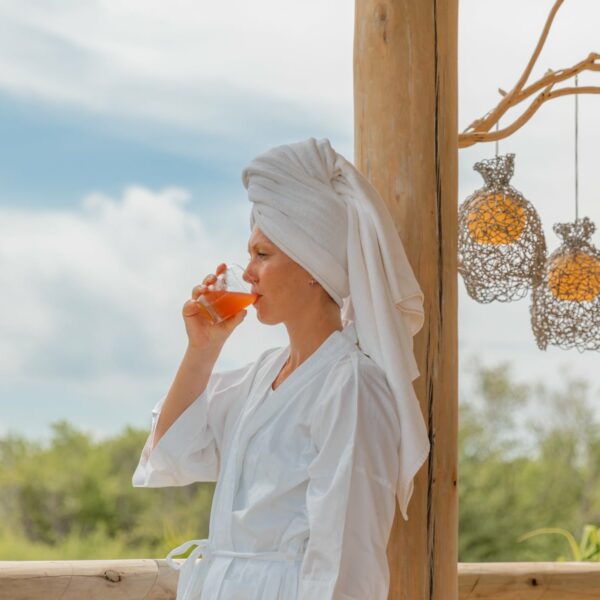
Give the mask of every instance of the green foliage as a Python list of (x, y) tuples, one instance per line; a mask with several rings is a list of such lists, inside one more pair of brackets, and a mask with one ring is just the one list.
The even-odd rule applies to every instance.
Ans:
[(539, 535), (557, 534), (563, 536), (567, 542), (572, 556), (568, 558), (561, 554), (555, 559), (561, 562), (569, 560), (572, 561), (587, 561), (600, 562), (600, 528), (589, 524), (584, 527), (579, 544), (570, 532), (560, 528), (543, 528), (529, 532), (518, 539), (519, 542), (526, 540)]
[(508, 365), (493, 368), (476, 367), (475, 371), (473, 399), (461, 400), (459, 436), (459, 560), (463, 562), (553, 560), (564, 552), (564, 538), (556, 536), (523, 536), (528, 532), (550, 527), (572, 531), (579, 530), (585, 523), (600, 522), (600, 488), (597, 483), (600, 438), (588, 397), (588, 385), (565, 376), (564, 389), (551, 392), (541, 385), (527, 386), (516, 384), (511, 380)]
[[(541, 385), (515, 384), (506, 365), (493, 368), (474, 367), (468, 399), (461, 398), (459, 437), (459, 558), (461, 562), (565, 560), (566, 549), (571, 560), (600, 560), (600, 548), (600, 520), (600, 432), (589, 404), (587, 384), (565, 377), (564, 389), (549, 391)], [(184, 540), (206, 537), (214, 484), (200, 484), (171, 488), (134, 488), (130, 481), (149, 432), (128, 428), (115, 437), (97, 442), (65, 421), (53, 423), (51, 442), (46, 446), (12, 435), (0, 440), (0, 560), (45, 560), (161, 557)], [(571, 531), (584, 531), (578, 543)]]
[(47, 448), (12, 435), (0, 440), (0, 560), (98, 559), (117, 558), (164, 557), (170, 549), (189, 538), (206, 537), (214, 484), (205, 483), (173, 488), (133, 488), (131, 480), (148, 432), (128, 428), (118, 436), (96, 443), (64, 421), (53, 424), (51, 441)]

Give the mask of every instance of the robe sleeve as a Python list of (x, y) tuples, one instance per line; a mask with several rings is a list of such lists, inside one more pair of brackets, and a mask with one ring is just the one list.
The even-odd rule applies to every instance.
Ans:
[(399, 461), (399, 423), (392, 394), (382, 371), (366, 356), (352, 355), (350, 367), (331, 380), (327, 387), (331, 390), (314, 418), (314, 438), (317, 454), (309, 466), (309, 482), (307, 492), (307, 509), (310, 532), (301, 568), (298, 600), (388, 600), (389, 572), (386, 549), (396, 506), (395, 494)]
[(132, 478), (132, 486), (137, 487), (159, 487), (182, 486), (201, 481), (217, 481), (225, 427), (227, 423), (239, 413), (246, 397), (253, 363), (241, 368), (212, 374), (205, 390), (174, 422), (160, 439), (154, 448), (150, 448), (164, 399), (160, 400), (153, 408), (150, 432), (142, 451), (140, 459)]

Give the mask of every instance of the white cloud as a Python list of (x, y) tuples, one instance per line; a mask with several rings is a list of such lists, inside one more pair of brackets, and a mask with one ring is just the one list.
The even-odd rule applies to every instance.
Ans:
[[(129, 187), (118, 199), (95, 193), (86, 197), (79, 212), (0, 210), (0, 355), (0, 376), (5, 386), (24, 391), (40, 386), (49, 397), (85, 393), (82, 406), (90, 417), (110, 399), (105, 396), (112, 382), (118, 382), (110, 397), (126, 403), (131, 407), (120, 418), (123, 425), (132, 419), (134, 407), (141, 411), (149, 410), (148, 386), (154, 386), (154, 397), (163, 393), (185, 348), (185, 331), (179, 310), (195, 285), (220, 262), (244, 262), (248, 234), (248, 208), (245, 203), (221, 214), (222, 228), (206, 228), (201, 217), (188, 209), (189, 193), (176, 187), (155, 192), (142, 187)], [(226, 344), (217, 368), (228, 368), (254, 360), (260, 349), (287, 343), (281, 329), (261, 326), (250, 309), (249, 316)], [(36, 395), (19, 399), (34, 406), (42, 400)], [(139, 392), (127, 398), (123, 391), (135, 390), (137, 381)]]
[[(12, 428), (40, 440), (48, 437), (48, 424), (61, 418), (98, 435), (109, 435), (127, 424), (146, 425), (152, 405), (167, 391), (185, 347), (186, 338), (180, 311), (192, 288), (221, 261), (244, 264), (249, 227), (249, 203), (216, 203), (202, 215), (190, 211), (191, 197), (185, 189), (169, 188), (157, 191), (133, 185), (116, 198), (99, 193), (88, 194), (76, 211), (0, 209), (0, 377), (4, 407), (0, 419), (0, 436)], [(216, 368), (232, 368), (252, 361), (265, 348), (288, 344), (283, 327), (266, 327), (258, 322), (251, 307), (248, 317), (226, 344)]]
[(324, 3), (313, 0), (301, 3), (268, 1), (255, 4), (237, 0), (224, 4), (179, 0), (170, 3), (147, 1), (76, 3), (2, 3), (0, 11), (0, 86), (14, 93), (30, 95), (49, 101), (65, 102), (91, 111), (135, 118), (142, 117), (193, 128), (206, 133), (236, 136), (241, 131), (252, 131), (256, 118), (297, 120), (300, 115), (310, 115), (324, 126), (340, 130), (348, 126), (352, 113), (352, 4), (341, 1)]

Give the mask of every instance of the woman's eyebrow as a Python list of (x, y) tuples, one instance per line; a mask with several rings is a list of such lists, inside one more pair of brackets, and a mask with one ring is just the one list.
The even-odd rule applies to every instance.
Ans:
[[(256, 243), (252, 245), (252, 249), (254, 249), (255, 250), (258, 246), (263, 245), (267, 245), (267, 243), (265, 242), (256, 242)], [(251, 249), (249, 245), (248, 245), (247, 249), (249, 253)]]

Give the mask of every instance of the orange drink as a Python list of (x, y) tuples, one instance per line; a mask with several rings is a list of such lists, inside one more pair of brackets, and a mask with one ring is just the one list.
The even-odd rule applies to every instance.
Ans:
[(252, 292), (250, 284), (244, 280), (244, 269), (240, 265), (234, 264), (227, 268), (217, 276), (214, 285), (210, 285), (197, 299), (201, 316), (216, 324), (236, 314), (257, 300), (259, 296)]
[(257, 294), (233, 291), (213, 290), (215, 291), (207, 291), (198, 298), (201, 310), (200, 314), (206, 319), (215, 323), (221, 322), (229, 317), (234, 315), (255, 302), (259, 298)]

